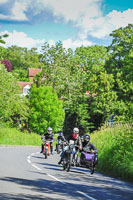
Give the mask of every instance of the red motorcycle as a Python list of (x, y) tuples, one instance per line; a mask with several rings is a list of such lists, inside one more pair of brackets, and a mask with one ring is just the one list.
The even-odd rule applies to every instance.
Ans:
[(45, 157), (46, 160), (47, 158), (50, 154), (50, 141), (44, 139), (46, 138), (43, 136), (42, 137), (43, 142), (44, 140), (44, 145), (43, 154)]

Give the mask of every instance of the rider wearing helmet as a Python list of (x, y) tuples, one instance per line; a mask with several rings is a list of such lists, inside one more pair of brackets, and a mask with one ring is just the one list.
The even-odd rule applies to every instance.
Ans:
[(95, 164), (97, 164), (97, 149), (94, 144), (93, 145), (90, 141), (90, 136), (91, 135), (87, 134), (85, 136), (84, 134), (84, 139), (82, 143), (82, 151), (87, 152), (91, 152), (89, 151), (94, 150), (96, 152), (95, 157)]
[(57, 138), (57, 141), (60, 140), (64, 141), (65, 139), (64, 134), (63, 136), (63, 132), (59, 132), (59, 134)]
[[(52, 155), (53, 153), (53, 145), (54, 135), (52, 133), (52, 128), (49, 127), (48, 130), (48, 132), (44, 134), (45, 139), (50, 141), (50, 149)], [(42, 153), (44, 149), (44, 143), (42, 143), (41, 150), (40, 154), (41, 153)]]
[[(80, 151), (82, 148), (82, 144), (79, 134), (79, 129), (78, 128), (74, 128), (73, 131), (72, 135), (70, 135), (67, 139), (68, 144), (71, 140), (74, 141), (75, 148), (76, 152), (74, 153), (77, 153), (79, 149)], [(61, 163), (64, 157), (65, 152), (67, 149), (67, 147), (65, 147), (65, 148), (62, 152), (60, 162), (59, 160), (58, 164), (62, 164)]]
[(55, 152), (56, 151), (59, 140), (60, 141), (63, 143), (65, 140), (65, 136), (64, 138), (63, 132), (59, 132), (59, 134), (56, 140), (57, 141), (56, 146)]

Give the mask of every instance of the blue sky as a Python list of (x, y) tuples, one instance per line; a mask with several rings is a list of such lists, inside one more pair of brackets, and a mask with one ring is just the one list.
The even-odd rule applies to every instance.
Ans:
[(64, 48), (73, 48), (80, 47), (81, 45), (85, 46), (96, 45), (109, 45), (111, 42), (111, 38), (109, 35), (112, 31), (118, 29), (118, 28), (127, 26), (129, 23), (133, 23), (133, 1), (131, 0), (67, 0), (0, 0), (0, 35), (8, 32), (9, 36), (6, 41), (5, 47), (15, 45), (23, 47), (27, 47), (29, 49), (33, 47), (40, 49), (44, 42), (48, 42), (50, 45), (54, 45), (57, 41), (62, 41)]

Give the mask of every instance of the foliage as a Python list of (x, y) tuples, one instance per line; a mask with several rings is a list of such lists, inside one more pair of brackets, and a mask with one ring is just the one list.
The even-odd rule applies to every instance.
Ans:
[[(115, 82), (114, 85), (113, 90), (116, 91), (116, 92), (118, 96), (118, 100), (123, 102), (124, 105), (125, 103), (124, 107), (128, 107), (129, 110), (130, 108), (130, 102), (132, 101), (132, 97), (133, 81), (132, 83), (133, 71), (132, 69), (133, 65), (133, 25), (131, 24), (130, 24), (126, 27), (117, 29), (110, 34), (113, 38), (112, 43), (108, 48), (108, 50), (110, 54), (110, 58), (106, 65), (107, 72), (113, 74)], [(131, 114), (127, 112), (125, 117), (127, 120), (131, 119)]]
[(7, 127), (7, 124), (6, 127), (4, 127), (0, 126), (0, 145), (27, 145), (36, 146), (40, 146), (41, 142), (42, 144), (41, 137), (34, 133), (30, 133), (30, 134), (27, 132), (21, 132), (17, 129), (15, 128), (11, 128)]
[(1, 56), (5, 59), (11, 60), (10, 61), (12, 65), (13, 74), (15, 75), (18, 81), (29, 81), (28, 76), (28, 69), (31, 68), (39, 68), (43, 67), (43, 63), (40, 62), (40, 54), (39, 54), (35, 51), (38, 49), (34, 48), (33, 48), (29, 50), (26, 48), (24, 48), (16, 46), (10, 46), (12, 47), (8, 47), (6, 53), (5, 53)]
[(96, 132), (92, 134), (91, 135), (91, 140), (95, 145), (98, 149), (98, 164), (97, 168), (100, 172), (117, 177), (121, 177), (121, 178), (126, 180), (133, 181), (133, 150), (132, 146), (133, 142), (132, 125), (130, 124), (125, 124), (123, 125), (121, 124), (114, 127), (109, 128), (105, 129), (102, 128), (101, 131)]
[[(133, 25), (129, 24), (127, 27), (114, 30), (111, 35), (113, 39), (112, 43), (109, 47), (99, 46), (97, 45), (85, 47), (81, 46), (74, 51), (71, 49), (66, 50), (63, 46), (61, 42), (57, 42), (55, 46), (51, 46), (47, 43), (44, 44), (42, 48), (42, 54), (38, 54), (35, 48), (28, 50), (24, 48), (13, 46), (6, 49), (8, 50), (2, 49), (0, 59), (9, 59), (13, 67), (12, 74), (19, 80), (24, 81), (28, 81), (28, 67), (37, 68), (42, 68), (42, 72), (38, 74), (33, 78), (37, 88), (50, 85), (57, 94), (58, 98), (62, 100), (63, 106), (66, 112), (64, 127), (65, 133), (70, 132), (73, 126), (79, 126), (82, 133), (89, 131), (91, 132), (101, 126), (107, 119), (110, 114), (115, 113), (115, 120), (126, 121), (132, 120), (132, 79), (132, 54), (132, 29)], [(84, 96), (87, 90), (89, 96)]]
[(30, 104), (30, 116), (29, 125), (31, 129), (35, 132), (41, 134), (43, 134), (48, 131), (47, 130), (48, 127), (52, 127), (54, 133), (55, 132), (60, 131), (62, 128), (64, 120), (64, 113), (62, 103), (58, 98), (56, 92), (50, 87), (44, 86), (46, 87), (40, 87), (38, 88), (34, 86), (35, 87), (32, 87), (29, 98)]
[(4, 38), (8, 37), (8, 34), (3, 34), (5, 35), (1, 35), (0, 38), (0, 43), (5, 44)]
[(8, 72), (11, 72), (12, 70), (12, 66), (9, 60), (5, 59), (1, 61), (1, 64), (4, 64), (6, 69), (7, 69)]
[(5, 65), (0, 64), (0, 116), (1, 120), (5, 121), (9, 121), (13, 123), (14, 124), (18, 125), (20, 118), (21, 118), (26, 121), (27, 121), (28, 113), (27, 114), (28, 108), (27, 99), (24, 97), (20, 96), (19, 86), (17, 85), (16, 80), (12, 74), (8, 72), (7, 71), (4, 66)]
[[(51, 85), (56, 91), (59, 97), (63, 99), (64, 108), (68, 107), (70, 109), (66, 114), (65, 124), (64, 131), (69, 133), (73, 126), (80, 126), (82, 132), (84, 133), (95, 126), (97, 127), (104, 121), (107, 116), (114, 108), (114, 103), (117, 98), (116, 93), (112, 91), (113, 84), (114, 82), (113, 75), (108, 75), (104, 67), (104, 66), (109, 57), (107, 52), (107, 48), (101, 46), (81, 47), (76, 49), (75, 54), (69, 50), (67, 51), (63, 48), (61, 43), (57, 43), (55, 47), (50, 48), (46, 42), (43, 48), (43, 61), (47, 67), (45, 68), (43, 73), (45, 77), (44, 81), (38, 83), (42, 85)], [(86, 91), (89, 91), (90, 96), (85, 101), (84, 96)], [(93, 98), (94, 95), (97, 98)]]

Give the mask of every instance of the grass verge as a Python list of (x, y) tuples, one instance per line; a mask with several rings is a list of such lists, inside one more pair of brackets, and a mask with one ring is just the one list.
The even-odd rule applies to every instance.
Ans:
[(99, 172), (116, 177), (118, 177), (121, 179), (129, 181), (133, 181), (133, 140), (132, 127), (127, 124), (125, 125), (119, 125), (115, 127), (106, 128), (105, 130), (101, 129), (101, 131), (94, 132), (91, 136), (91, 142), (95, 144), (95, 145), (98, 149), (98, 164), (97, 168)]

